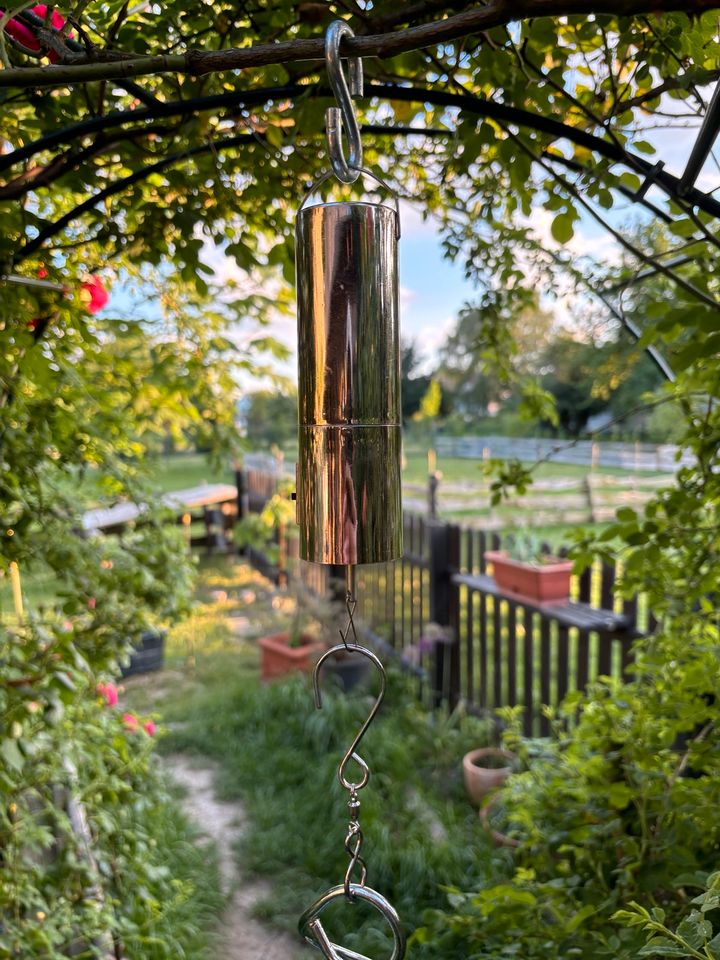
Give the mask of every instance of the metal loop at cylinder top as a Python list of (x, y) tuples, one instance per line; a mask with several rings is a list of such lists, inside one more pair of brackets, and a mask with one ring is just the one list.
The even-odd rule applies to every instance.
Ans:
[[(342, 67), (340, 44), (343, 37), (355, 37), (354, 31), (344, 20), (335, 20), (328, 28), (325, 39), (325, 52), (327, 72), (330, 84), (339, 106), (327, 108), (326, 117), (326, 130), (329, 158), (335, 175), (341, 182), (352, 183), (356, 181), (363, 164), (363, 153), (360, 129), (351, 98), (363, 96), (363, 69), (360, 57), (349, 59), (350, 87), (347, 82)], [(349, 154), (346, 160), (343, 147), (343, 127), (348, 141)]]

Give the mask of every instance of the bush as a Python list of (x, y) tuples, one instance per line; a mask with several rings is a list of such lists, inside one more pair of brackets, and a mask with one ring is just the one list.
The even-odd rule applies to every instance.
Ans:
[(155, 725), (111, 705), (117, 696), (112, 684), (100, 685), (98, 693), (76, 631), (69, 622), (49, 626), (32, 623), (26, 630), (0, 635), (2, 737), (0, 741), (0, 957), (57, 960), (70, 956), (107, 956), (108, 946), (122, 944), (122, 955), (130, 960), (158, 960), (202, 956), (211, 921), (220, 905), (217, 868), (211, 853), (192, 846), (192, 833), (157, 770), (151, 734)]
[[(474, 960), (521, 956), (527, 960), (550, 960), (575, 956), (597, 960), (633, 960), (638, 956), (693, 956), (682, 949), (656, 943), (647, 947), (643, 928), (651, 921), (684, 930), (697, 947), (712, 930), (713, 911), (720, 905), (720, 898), (704, 900), (709, 925), (690, 936), (690, 927), (700, 921), (687, 907), (694, 894), (702, 890), (716, 866), (720, 844), (720, 743), (720, 706), (709, 692), (718, 688), (717, 629), (698, 615), (680, 636), (677, 621), (650, 640), (637, 645), (636, 678), (628, 683), (603, 678), (584, 695), (570, 694), (555, 720), (555, 736), (541, 757), (531, 760), (526, 771), (511, 777), (502, 795), (504, 826), (521, 842), (509, 871), (500, 861), (496, 886), (454, 891), (449, 910), (433, 913), (417, 939), (418, 945), (431, 944), (426, 955), (435, 958), (439, 947)], [(520, 737), (510, 729), (507, 745), (527, 754)], [(517, 722), (517, 712), (505, 711), (506, 720)], [(635, 911), (623, 909), (636, 901)], [(707, 960), (719, 953), (701, 954)]]

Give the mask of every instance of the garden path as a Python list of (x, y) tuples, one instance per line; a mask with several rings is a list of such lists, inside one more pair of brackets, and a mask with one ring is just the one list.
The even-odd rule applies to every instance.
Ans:
[(253, 907), (270, 892), (265, 883), (243, 877), (238, 869), (233, 847), (248, 825), (241, 803), (220, 801), (215, 797), (214, 783), (217, 766), (206, 760), (201, 761), (181, 754), (173, 754), (164, 761), (173, 778), (186, 792), (183, 803), (187, 816), (217, 845), (222, 888), (229, 899), (222, 918), (219, 932), (220, 944), (218, 960), (292, 960), (300, 955), (298, 941), (286, 934), (273, 931), (253, 916)]

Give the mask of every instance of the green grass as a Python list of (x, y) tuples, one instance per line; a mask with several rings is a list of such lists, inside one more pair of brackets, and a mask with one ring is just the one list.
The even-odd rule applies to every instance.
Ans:
[(174, 796), (152, 809), (153, 837), (159, 870), (164, 869), (173, 881), (173, 896), (163, 904), (160, 919), (149, 921), (144, 941), (135, 945), (137, 949), (126, 947), (128, 960), (166, 960), (168, 953), (162, 943), (169, 938), (182, 944), (183, 956), (195, 960), (217, 960), (217, 932), (218, 919), (225, 904), (225, 899), (221, 891), (217, 849), (200, 835), (197, 825), (190, 823), (181, 808), (178, 793), (173, 789)]
[[(221, 767), (219, 785), (223, 798), (241, 800), (251, 825), (237, 852), (243, 871), (268, 878), (273, 894), (259, 905), (260, 914), (278, 926), (294, 931), (299, 914), (324, 890), (342, 881), (347, 862), (343, 844), (347, 821), (346, 796), (336, 780), (337, 765), (372, 703), (367, 693), (344, 695), (327, 689), (322, 710), (315, 710), (306, 677), (267, 685), (259, 683), (257, 647), (252, 639), (239, 638), (226, 627), (228, 613), (249, 617), (248, 636), (277, 629), (293, 614), (287, 598), (269, 593), (265, 582), (247, 568), (233, 563), (204, 570), (201, 596), (221, 588), (226, 595), (197, 607), (193, 621), (170, 633), (170, 670), (138, 685), (128, 684), (128, 699), (144, 709), (155, 705), (172, 727), (163, 748), (211, 756)], [(392, 899), (410, 930), (421, 923), (424, 910), (445, 904), (444, 885), (473, 885), (487, 876), (490, 846), (463, 792), (459, 763), (465, 750), (487, 742), (487, 724), (475, 718), (426, 714), (405, 679), (392, 672), (386, 704), (360, 750), (373, 771), (369, 785), (361, 794), (361, 814), (370, 884)], [(340, 905), (329, 921), (331, 935), (348, 948), (383, 957), (389, 948), (376, 920)]]
[[(483, 462), (479, 460), (449, 457), (438, 457), (437, 468), (442, 474), (442, 478), (446, 483), (467, 482), (476, 482), (479, 486), (485, 479)], [(591, 472), (589, 468), (580, 465), (549, 462), (541, 464), (532, 472), (536, 480), (562, 478), (581, 480)], [(404, 481), (422, 484), (427, 481), (428, 472), (427, 453), (417, 451), (406, 451), (406, 463), (403, 473)], [(593, 471), (597, 476), (629, 476), (634, 472), (618, 468), (601, 467)], [(656, 476), (651, 472), (643, 472), (642, 476)]]
[(153, 480), (164, 493), (194, 486), (204, 483), (234, 483), (234, 474), (230, 464), (219, 468), (212, 467), (204, 455), (193, 453), (189, 453), (157, 458), (149, 463)]

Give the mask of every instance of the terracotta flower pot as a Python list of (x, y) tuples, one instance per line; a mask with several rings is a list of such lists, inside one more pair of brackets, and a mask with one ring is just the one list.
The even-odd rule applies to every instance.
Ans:
[(315, 661), (325, 648), (323, 644), (315, 641), (310, 636), (302, 635), (298, 646), (290, 646), (290, 636), (287, 632), (275, 635), (260, 638), (258, 642), (261, 652), (261, 675), (263, 681), (268, 681), (293, 672), (309, 672), (314, 665)]
[(502, 786), (511, 772), (511, 762), (515, 759), (515, 755), (509, 751), (491, 747), (476, 749), (467, 753), (463, 758), (463, 774), (466, 791), (472, 803), (480, 807), (486, 795)]
[(521, 842), (517, 839), (509, 836), (496, 829), (491, 822), (491, 816), (496, 805), (500, 793), (488, 798), (486, 802), (481, 808), (479, 812), (479, 818), (483, 826), (490, 834), (495, 845), (513, 848), (517, 848), (521, 846)]
[(493, 574), (498, 587), (503, 591), (534, 602), (559, 604), (568, 602), (570, 590), (570, 577), (573, 566), (572, 562), (548, 556), (545, 562), (536, 564), (523, 562), (512, 559), (503, 551), (485, 551), (485, 560), (493, 564)]

